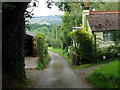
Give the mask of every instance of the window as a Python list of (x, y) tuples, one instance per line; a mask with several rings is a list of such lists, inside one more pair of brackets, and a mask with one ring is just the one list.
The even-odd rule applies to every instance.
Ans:
[(115, 41), (115, 32), (113, 31), (109, 32), (103, 32), (103, 37), (104, 41)]

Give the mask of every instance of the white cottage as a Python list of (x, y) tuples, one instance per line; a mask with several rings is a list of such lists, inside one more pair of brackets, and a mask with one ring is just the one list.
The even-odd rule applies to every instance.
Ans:
[(115, 44), (114, 40), (115, 42), (115, 32), (116, 30), (120, 30), (120, 22), (119, 24), (120, 17), (119, 19), (120, 15), (120, 11), (95, 11), (89, 12), (89, 8), (88, 7), (84, 7), (83, 12), (83, 20), (82, 18), (83, 24), (82, 22), (83, 27), (87, 27), (88, 25), (88, 29), (89, 33), (94, 34), (96, 34), (97, 38), (101, 38), (103, 40), (100, 45), (101, 47), (110, 46), (108, 45), (113, 45)]
[[(90, 13), (89, 8), (89, 6), (88, 8), (87, 6), (83, 8), (82, 19), (82, 26), (84, 27), (88, 27), (88, 29), (89, 33), (93, 34), (97, 34), (96, 35), (97, 38), (101, 38), (102, 40), (100, 46), (103, 47), (111, 45), (114, 45), (115, 44), (114, 40), (115, 42), (115, 32), (116, 30), (120, 30), (120, 22), (119, 24), (120, 18), (120, 11), (91, 11)], [(73, 29), (75, 29), (74, 27)]]

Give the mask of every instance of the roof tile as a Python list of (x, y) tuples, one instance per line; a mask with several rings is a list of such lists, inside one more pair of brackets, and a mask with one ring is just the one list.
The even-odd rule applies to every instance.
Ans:
[(90, 15), (87, 15), (87, 18), (89, 22), (90, 26), (93, 32), (94, 31), (99, 31), (114, 30), (120, 30), (120, 22), (119, 24), (120, 20), (120, 11), (94, 11), (90, 12)]

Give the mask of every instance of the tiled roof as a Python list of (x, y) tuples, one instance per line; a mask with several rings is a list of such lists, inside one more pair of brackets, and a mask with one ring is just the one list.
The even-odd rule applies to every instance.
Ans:
[(99, 31), (114, 30), (118, 30), (119, 29), (120, 31), (120, 11), (93, 11), (89, 13), (91, 15), (87, 15), (87, 18), (89, 22), (90, 26), (93, 32), (94, 31)]

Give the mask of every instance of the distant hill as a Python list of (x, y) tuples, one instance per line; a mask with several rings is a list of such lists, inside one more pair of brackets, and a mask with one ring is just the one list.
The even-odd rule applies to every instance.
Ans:
[(53, 16), (40, 16), (34, 17), (30, 19), (31, 24), (37, 23), (40, 24), (54, 24), (61, 25), (62, 23), (62, 18), (59, 17), (61, 16), (55, 15)]

